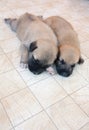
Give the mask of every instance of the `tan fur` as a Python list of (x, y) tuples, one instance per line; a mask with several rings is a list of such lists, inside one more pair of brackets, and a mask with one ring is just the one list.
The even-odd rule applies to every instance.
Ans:
[[(56, 37), (53, 32), (50, 28), (49, 26), (48, 26), (44, 23), (37, 17), (31, 14), (25, 13), (27, 14), (22, 15), (18, 20), (17, 27), (17, 32), (16, 30), (18, 38), (22, 41), (22, 45), (23, 44), (27, 47), (29, 47), (31, 42), (37, 41), (38, 50), (37, 48), (36, 51), (33, 52), (36, 58), (40, 60), (45, 59), (46, 57), (47, 61), (45, 61), (49, 63), (47, 64), (52, 64), (56, 58), (57, 52), (57, 41)], [(47, 56), (49, 55), (50, 57)]]
[(58, 46), (60, 55), (60, 59), (64, 59), (64, 61), (68, 64), (73, 65), (71, 64), (75, 64), (79, 61), (80, 55), (80, 47), (78, 37), (75, 31), (71, 25), (71, 24), (67, 22), (67, 21), (62, 18), (58, 16), (54, 16), (50, 17), (43, 21), (50, 26), (53, 30), (57, 37), (59, 45), (58, 43)]
[[(41, 18), (31, 14), (27, 13), (23, 14), (25, 15), (20, 16), (20, 18), (16, 19), (5, 19), (5, 22), (9, 24), (12, 30), (16, 32), (17, 34), (17, 36), (20, 40), (22, 44), (21, 45), (22, 47), (21, 52), (22, 50), (21, 55), (21, 63), (25, 63), (26, 64), (28, 60), (29, 50), (28, 52), (31, 43), (35, 41), (36, 41), (37, 47), (37, 49), (32, 52), (35, 58), (42, 61), (43, 62), (45, 63), (43, 64), (53, 64), (53, 63), (55, 60), (58, 52), (57, 43), (57, 39), (51, 28), (46, 24), (40, 20)], [(30, 56), (32, 55), (31, 53)]]

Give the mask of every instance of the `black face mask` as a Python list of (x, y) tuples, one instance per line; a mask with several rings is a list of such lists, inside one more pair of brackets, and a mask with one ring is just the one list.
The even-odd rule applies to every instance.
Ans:
[(28, 62), (28, 67), (31, 72), (35, 74), (39, 74), (45, 71), (48, 66), (49, 65), (42, 65), (42, 63), (38, 60), (37, 59), (35, 60), (33, 56), (32, 57)]
[(56, 69), (59, 75), (66, 77), (70, 76), (72, 74), (73, 70), (73, 69), (75, 65), (70, 65), (66, 64), (64, 60), (59, 61), (61, 60), (57, 60), (56, 63)]

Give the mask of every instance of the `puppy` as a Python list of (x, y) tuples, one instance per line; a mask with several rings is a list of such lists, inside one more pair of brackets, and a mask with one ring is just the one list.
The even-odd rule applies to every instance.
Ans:
[(57, 44), (57, 39), (51, 28), (46, 24), (39, 19), (41, 18), (34, 15), (27, 13), (26, 13), (19, 18), (17, 19), (10, 19), (12, 18), (5, 19), (5, 22), (11, 27), (12, 31), (16, 32), (17, 33), (17, 37), (20, 39), (21, 43), (21, 58), (20, 63), (23, 64), (27, 65), (28, 63), (28, 68), (31, 69), (29, 70), (35, 74), (39, 74), (46, 70), (46, 68), (53, 64), (57, 56), (58, 51)]
[(58, 44), (58, 53), (59, 51), (58, 57), (56, 61), (56, 68), (58, 73), (63, 76), (66, 77), (70, 76), (72, 74), (74, 67), (77, 63), (80, 64), (84, 62), (84, 61), (81, 57), (80, 47), (78, 37), (75, 31), (71, 25), (64, 19), (58, 16), (54, 16), (50, 17), (44, 20), (45, 23), (50, 26), (56, 35), (57, 36)]

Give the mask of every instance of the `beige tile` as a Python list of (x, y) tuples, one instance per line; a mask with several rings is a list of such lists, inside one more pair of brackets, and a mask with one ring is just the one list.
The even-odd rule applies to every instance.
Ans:
[[(19, 16), (27, 12), (30, 13), (34, 14), (35, 15), (42, 15), (44, 11), (44, 10), (41, 6), (37, 6), (33, 5), (35, 6), (29, 6), (25, 8), (23, 7), (24, 8), (19, 8), (13, 9), (13, 12), (18, 16)], [(43, 10), (42, 11), (42, 9), (43, 9)]]
[(14, 68), (13, 67), (9, 60), (8, 59), (3, 53), (1, 56), (0, 54), (0, 73), (2, 73), (10, 70)]
[[(5, 6), (6, 10), (3, 8), (0, 12), (0, 18), (5, 19), (3, 18), (16, 17), (16, 15), (12, 10), (7, 7), (6, 8)], [(7, 1), (6, 0), (6, 2), (7, 2)]]
[(89, 123), (88, 123), (81, 128), (78, 130), (89, 130)]
[(82, 65), (77, 67), (77, 70), (80, 75), (82, 75), (82, 77), (84, 77), (88, 82), (89, 80), (89, 58), (87, 61), (86, 59)]
[(75, 101), (87, 114), (89, 117), (89, 84), (88, 86), (81, 89), (75, 93), (70, 96), (75, 100)]
[(29, 6), (30, 7), (31, 6), (33, 2), (31, 0), (30, 2), (28, 1), (14, 0), (16, 1), (8, 0), (7, 4), (5, 5), (10, 9), (14, 9), (18, 8), (16, 9), (21, 8), (25, 8)]
[(0, 0), (0, 13), (8, 10), (8, 8), (6, 7), (4, 2), (3, 1), (1, 2)]
[(19, 8), (15, 7), (14, 6), (13, 11), (17, 16), (20, 16), (29, 11), (26, 10), (26, 8)]
[(56, 81), (51, 77), (49, 78), (48, 78), (44, 80), (39, 82), (40, 83), (35, 84), (30, 87), (32, 91), (35, 95), (42, 105), (42, 106), (46, 108), (47, 107), (53, 104), (59, 100), (60, 100), (66, 96), (66, 94), (64, 90), (59, 86), (61, 85), (58, 85)]
[(20, 56), (21, 58), (20, 54), (20, 50), (18, 48), (18, 50), (8, 53), (7, 52), (7, 57), (10, 59), (14, 66), (18, 71), (22, 71), (26, 69), (21, 68), (20, 65)]
[(9, 39), (16, 36), (14, 32), (12, 32), (8, 26), (3, 28), (2, 26), (0, 29), (0, 40), (4, 40)]
[(29, 70), (26, 68), (22, 68), (20, 65), (20, 60), (21, 56), (20, 52), (20, 48), (18, 49), (17, 49), (14, 51), (7, 53), (7, 58), (8, 56), (9, 60), (11, 60), (12, 63), (18, 72), (25, 71), (27, 72)]
[(12, 127), (9, 120), (3, 107), (0, 102), (0, 130), (10, 130)]
[(14, 51), (17, 49), (19, 49), (20, 43), (20, 41), (16, 38), (11, 38), (13, 39), (8, 39), (1, 42), (0, 45), (1, 47), (4, 51), (6, 53)]
[(3, 54), (3, 51), (1, 47), (0, 48), (0, 54)]
[(84, 43), (89, 39), (84, 35), (86, 34), (81, 34), (81, 30), (77, 31), (79, 32), (79, 35), (78, 35), (80, 43)]
[(57, 126), (59, 128), (57, 129), (64, 130), (77, 130), (83, 126), (83, 125), (87, 123), (89, 119), (81, 109), (75, 104), (71, 98), (68, 97), (58, 103), (47, 109), (47, 111), (49, 115)]
[[(83, 54), (89, 58), (89, 41), (87, 41), (81, 44), (81, 50)], [(88, 35), (89, 37), (89, 34)]]
[(20, 125), (16, 128), (14, 129), (17, 130), (57, 130), (55, 126), (54, 127), (54, 123), (53, 125), (51, 121), (49, 118), (46, 114), (45, 112), (41, 112), (41, 113), (28, 120), (22, 124)]
[(83, 87), (83, 86), (87, 86), (85, 85), (89, 83), (82, 77), (82, 76), (77, 73), (76, 68), (75, 69), (72, 75), (66, 78), (59, 75), (55, 75), (54, 77), (57, 81), (67, 92), (68, 93), (70, 94), (79, 89)]
[(1, 6), (1, 8), (3, 4), (4, 6), (4, 0), (2, 1), (0, 1)]
[(10, 94), (12, 94), (12, 93), (17, 91), (27, 86), (25, 84), (19, 75), (15, 70), (5, 73), (4, 72), (1, 76), (0, 74), (0, 98), (2, 98)]
[(2, 102), (4, 106), (11, 121), (14, 126), (17, 125), (30, 117), (35, 114), (41, 111), (42, 109), (38, 102), (32, 94), (29, 89), (23, 89), (23, 90), (6, 98), (2, 100)]
[(29, 86), (40, 81), (45, 79), (49, 77), (51, 77), (51, 75), (47, 72), (43, 72), (42, 74), (36, 75), (31, 72), (29, 71), (31, 70), (26, 69), (28, 70), (26, 70), (19, 72), (22, 77), (28, 86)]

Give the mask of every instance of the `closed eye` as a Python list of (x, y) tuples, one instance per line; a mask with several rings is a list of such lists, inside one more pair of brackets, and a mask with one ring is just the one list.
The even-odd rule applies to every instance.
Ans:
[(65, 64), (65, 62), (62, 58), (62, 60), (60, 60), (61, 64)]

